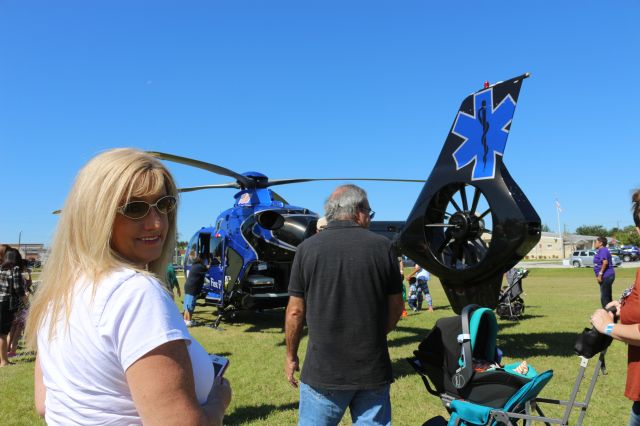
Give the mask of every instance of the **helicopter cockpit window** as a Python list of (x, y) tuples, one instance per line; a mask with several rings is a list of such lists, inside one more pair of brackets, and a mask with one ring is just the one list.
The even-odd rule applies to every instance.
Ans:
[(200, 258), (204, 259), (208, 258), (208, 256), (210, 252), (210, 244), (211, 234), (207, 233), (200, 233), (199, 237), (198, 248), (198, 254)]
[(197, 255), (197, 251), (198, 235), (195, 235), (189, 242), (188, 247), (186, 252), (185, 261), (186, 266), (190, 266)]

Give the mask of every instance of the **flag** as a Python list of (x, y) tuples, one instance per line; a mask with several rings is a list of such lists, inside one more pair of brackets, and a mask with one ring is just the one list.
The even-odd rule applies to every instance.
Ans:
[(558, 199), (556, 199), (555, 202), (557, 211), (559, 212), (557, 213), (561, 213), (562, 212), (562, 208), (561, 207)]

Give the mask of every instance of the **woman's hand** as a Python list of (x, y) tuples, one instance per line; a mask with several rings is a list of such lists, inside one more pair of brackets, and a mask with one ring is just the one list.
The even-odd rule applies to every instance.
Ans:
[(222, 378), (214, 380), (214, 383), (209, 394), (206, 402), (202, 408), (208, 413), (210, 417), (220, 421), (217, 424), (222, 425), (224, 414), (226, 409), (230, 403), (232, 396), (232, 392), (230, 382), (223, 377)]
[(620, 310), (621, 306), (619, 301), (617, 300), (615, 300), (610, 302), (605, 306), (606, 311), (607, 310), (612, 310), (612, 308), (615, 308), (614, 317), (615, 318), (619, 318), (620, 316)]
[(598, 309), (592, 314), (591, 319), (591, 324), (595, 327), (597, 331), (604, 334), (604, 332), (606, 325), (613, 322), (614, 318), (613, 313), (609, 312), (604, 309)]

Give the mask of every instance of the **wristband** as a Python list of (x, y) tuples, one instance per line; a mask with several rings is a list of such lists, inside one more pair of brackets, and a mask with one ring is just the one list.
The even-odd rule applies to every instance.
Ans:
[(604, 334), (610, 335), (612, 334), (614, 326), (614, 323), (609, 323), (605, 328), (604, 332), (606, 333)]

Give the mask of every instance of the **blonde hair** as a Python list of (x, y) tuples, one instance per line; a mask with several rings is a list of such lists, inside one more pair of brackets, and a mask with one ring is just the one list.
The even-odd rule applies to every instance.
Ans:
[(36, 347), (37, 335), (46, 318), (50, 316), (48, 333), (50, 339), (54, 337), (54, 326), (61, 318), (68, 322), (72, 308), (71, 303), (74, 287), (81, 277), (93, 283), (93, 292), (100, 279), (113, 270), (125, 267), (162, 277), (172, 254), (176, 233), (176, 209), (168, 213), (168, 232), (160, 258), (147, 265), (147, 270), (143, 271), (119, 255), (111, 246), (112, 230), (118, 207), (126, 203), (133, 197), (140, 197), (163, 192), (177, 197), (177, 189), (171, 174), (159, 160), (140, 150), (128, 148), (120, 148), (103, 152), (92, 159), (81, 169), (65, 202), (53, 240), (50, 255), (43, 268), (40, 285), (30, 306), (26, 327), (27, 344), (32, 348)]

